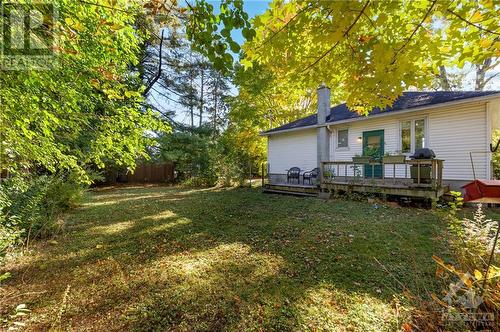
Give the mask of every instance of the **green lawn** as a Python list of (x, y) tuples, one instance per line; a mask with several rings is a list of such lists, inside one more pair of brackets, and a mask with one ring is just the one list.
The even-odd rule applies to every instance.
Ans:
[(32, 247), (32, 253), (12, 261), (4, 268), (13, 275), (2, 287), (0, 313), (4, 317), (12, 313), (16, 305), (24, 302), (32, 312), (23, 318), (30, 329), (115, 330), (174, 330), (178, 331), (265, 330), (393, 331), (406, 320), (412, 306), (403, 299), (402, 283), (412, 292), (422, 294), (436, 289), (432, 254), (446, 256), (445, 224), (431, 212), (418, 209), (398, 208), (361, 202), (307, 198), (263, 194), (259, 190), (241, 189), (215, 190), (193, 190), (164, 187), (130, 187), (95, 191), (88, 194), (83, 205), (66, 217), (64, 233), (50, 241), (39, 242)]

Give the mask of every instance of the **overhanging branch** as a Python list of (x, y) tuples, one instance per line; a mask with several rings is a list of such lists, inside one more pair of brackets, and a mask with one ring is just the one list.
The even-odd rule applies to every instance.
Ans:
[[(329, 49), (312, 63), (309, 65), (307, 67), (304, 71), (304, 72), (309, 70), (318, 63), (330, 53), (337, 47), (341, 40), (339, 40)], [(370, 2), (370, 0), (368, 0), (363, 7), (353, 22), (343, 34), (343, 38), (345, 38), (349, 33), (358, 21), (363, 14), (367, 7)]]
[(256, 48), (259, 49), (265, 45), (269, 42), (277, 35), (287, 28), (300, 14), (309, 9), (314, 6), (310, 3), (305, 7), (301, 9), (287, 22), (279, 29), (275, 32), (267, 39), (260, 45)]
[(395, 64), (398, 54), (406, 47), (423, 24), (427, 18), (429, 16), (437, 1), (438, 0), (434, 0), (424, 16), (421, 21), (413, 31), (411, 35), (407, 38), (406, 42), (398, 49), (394, 55), (392, 60), (391, 65)]
[(145, 95), (149, 94), (148, 93), (156, 82), (161, 76), (162, 70), (162, 52), (164, 36), (164, 29), (162, 29), (160, 44), (159, 51), (159, 62), (158, 71), (154, 78), (149, 82), (143, 94)]
[(464, 22), (468, 24), (473, 26), (482, 31), (488, 32), (488, 33), (500, 36), (500, 33), (490, 30), (472, 22), (466, 19), (453, 11), (449, 9), (446, 11), (452, 14)]

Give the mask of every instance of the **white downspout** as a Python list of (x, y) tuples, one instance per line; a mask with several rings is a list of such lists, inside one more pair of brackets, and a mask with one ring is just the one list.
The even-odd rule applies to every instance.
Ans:
[(486, 152), (487, 150), (486, 157), (486, 178), (488, 179), (492, 179), (492, 171), (491, 167), (492, 161), (492, 154), (490, 151), (490, 144), (492, 141), (492, 128), (491, 113), (490, 102), (486, 102), (485, 109), (486, 107)]
[(334, 129), (330, 127), (332, 126), (330, 125), (328, 125), (326, 126), (329, 133), (330, 142), (329, 147), (330, 147), (329, 156), (329, 161), (334, 161), (335, 159), (335, 147), (336, 145), (334, 133)]

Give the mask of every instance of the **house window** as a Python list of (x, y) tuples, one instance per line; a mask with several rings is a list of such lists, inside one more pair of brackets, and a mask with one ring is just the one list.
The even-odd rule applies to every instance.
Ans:
[(425, 147), (425, 121), (422, 119), (418, 120), (415, 120), (414, 124), (415, 136), (415, 149), (417, 149)]
[(425, 119), (417, 119), (413, 120), (406, 120), (401, 122), (401, 153), (412, 153), (417, 149), (426, 147), (426, 140)]
[(348, 130), (346, 129), (342, 130), (338, 130), (337, 133), (337, 148), (347, 148), (348, 146)]
[(401, 127), (401, 143), (402, 141), (401, 147), (402, 153), (410, 153), (411, 151), (411, 121), (403, 121)]

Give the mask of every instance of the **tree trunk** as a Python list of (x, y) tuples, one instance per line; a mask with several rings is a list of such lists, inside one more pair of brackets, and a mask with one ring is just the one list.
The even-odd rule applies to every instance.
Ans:
[(201, 83), (200, 100), (199, 119), (199, 125), (201, 128), (202, 124), (203, 111), (204, 103), (204, 71), (202, 67), (201, 74)]
[(217, 131), (217, 90), (219, 81), (217, 76), (216, 78), (216, 82), (214, 90), (214, 108), (213, 121), (213, 125), (214, 135), (216, 135)]
[(191, 123), (191, 127), (194, 127), (194, 100), (192, 92), (193, 90), (193, 75), (192, 66), (189, 73), (190, 77), (191, 94), (190, 99), (190, 113)]
[(446, 69), (443, 65), (439, 66), (439, 73), (438, 77), (440, 82), (441, 88), (446, 91), (451, 91), (451, 89), (447, 74)]
[(492, 58), (486, 58), (482, 64), (480, 64), (476, 65), (476, 69), (475, 90), (477, 91), (482, 91), (484, 88), (486, 84), (485, 75), (488, 69), (490, 69)]

